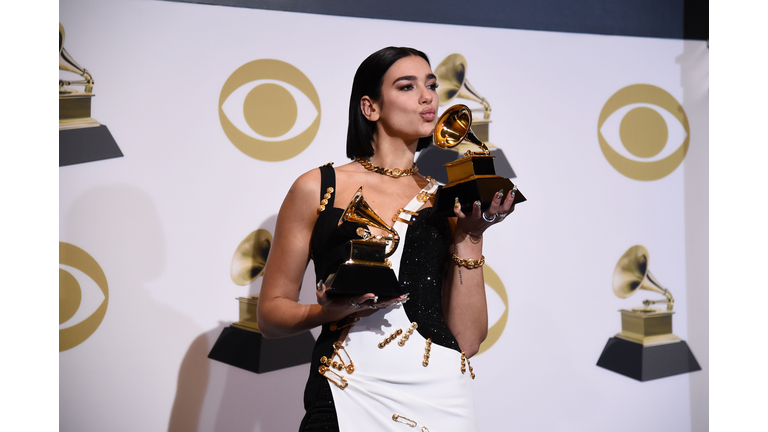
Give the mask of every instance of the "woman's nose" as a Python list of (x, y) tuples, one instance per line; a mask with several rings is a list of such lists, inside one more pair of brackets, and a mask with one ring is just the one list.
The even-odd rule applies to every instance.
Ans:
[(421, 102), (425, 104), (429, 104), (433, 101), (433, 96), (429, 88), (424, 87), (421, 94)]

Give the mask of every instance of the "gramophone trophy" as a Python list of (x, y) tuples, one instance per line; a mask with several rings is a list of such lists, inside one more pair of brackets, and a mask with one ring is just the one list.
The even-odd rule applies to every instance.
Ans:
[[(643, 300), (643, 307), (620, 310), (622, 319), (622, 331), (609, 340), (599, 360), (597, 365), (621, 374), (643, 381), (684, 373), (701, 369), (685, 342), (672, 333), (672, 320), (674, 300), (669, 290), (662, 286), (649, 270), (649, 255), (645, 247), (637, 245), (627, 250), (619, 260), (614, 270), (612, 286), (615, 294), (621, 298), (627, 298), (639, 290), (645, 290), (665, 295), (665, 300)], [(656, 303), (668, 305), (666, 310), (650, 307)]]
[[(355, 233), (360, 239), (353, 239), (345, 244), (347, 260), (339, 266), (337, 272), (329, 276), (325, 283), (328, 295), (358, 295), (370, 293), (383, 297), (396, 297), (403, 294), (401, 285), (391, 267), (391, 263), (387, 258), (395, 252), (400, 240), (398, 233), (388, 225), (372, 210), (363, 197), (361, 186), (339, 220), (339, 229), (351, 228), (353, 224), (361, 224), (367, 227), (356, 227)], [(388, 235), (380, 236), (371, 234), (368, 226), (385, 231)]]
[[(620, 298), (627, 298), (640, 290), (645, 290), (665, 295), (665, 300), (643, 300), (643, 307), (637, 307), (630, 310), (622, 309), (622, 332), (616, 335), (616, 337), (649, 346), (667, 343), (679, 342), (680, 338), (672, 334), (672, 320), (674, 300), (670, 292), (657, 281), (648, 268), (648, 251), (642, 246), (638, 245), (630, 248), (620, 259), (614, 270), (613, 279), (613, 293)], [(667, 304), (666, 312), (650, 306), (657, 303)]]
[[(59, 167), (64, 166), (124, 156), (120, 149), (106, 126), (91, 117), (91, 102), (94, 95), (93, 91), (94, 81), (90, 73), (76, 62), (64, 47), (65, 32), (60, 22), (59, 27), (59, 70), (64, 72), (64, 76), (75, 74), (77, 79), (63, 79), (60, 71), (59, 88)], [(83, 86), (82, 91), (71, 86)]]
[[(503, 189), (505, 194), (516, 187), (509, 179), (496, 175), (492, 156), (488, 148), (474, 133), (471, 128), (472, 122), (472, 112), (466, 105), (455, 105), (446, 110), (437, 122), (434, 132), (434, 142), (441, 149), (452, 148), (467, 142), (479, 147), (480, 151), (467, 151), (463, 158), (444, 164), (448, 177), (448, 183), (438, 189), (435, 203), (435, 215), (452, 216), (455, 199), (458, 198), (464, 213), (470, 212), (474, 202), (480, 199), (482, 210), (486, 210), (490, 205), (495, 194)], [(515, 204), (527, 200), (518, 189), (513, 200)]]
[[(491, 155), (495, 156), (494, 164), (497, 175), (514, 179), (516, 175), (503, 151), (490, 142), (490, 123), (491, 107), (489, 101), (474, 88), (467, 77), (467, 60), (459, 53), (447, 56), (435, 69), (435, 73), (439, 86), (437, 90), (441, 107), (454, 105), (457, 99), (462, 99), (480, 104), (480, 108), (472, 108), (473, 113), (472, 128), (474, 133), (487, 147)], [(421, 173), (432, 177), (441, 183), (449, 183), (443, 164), (460, 158), (469, 149), (474, 149), (474, 144), (466, 142), (455, 147), (444, 149), (430, 146), (420, 152), (417, 161)]]
[[(314, 338), (308, 331), (290, 337), (268, 339), (263, 337), (259, 330), (257, 317), (258, 309), (258, 294), (247, 297), (238, 297), (239, 307), (239, 320), (223, 328), (209, 354), (208, 358), (255, 373), (263, 373), (308, 363), (314, 345)], [(238, 285), (247, 285), (263, 274), (264, 267), (272, 242), (272, 235), (266, 229), (259, 229), (250, 233), (238, 246), (233, 257), (230, 271), (232, 281)]]
[[(93, 127), (97, 127), (101, 124), (91, 117), (91, 100), (94, 95), (93, 90), (94, 81), (90, 73), (76, 62), (64, 47), (65, 32), (63, 26), (59, 23), (59, 69), (76, 74), (82, 79), (72, 81), (59, 79), (59, 122), (60, 130)], [(72, 88), (73, 85), (84, 86), (82, 91)]]

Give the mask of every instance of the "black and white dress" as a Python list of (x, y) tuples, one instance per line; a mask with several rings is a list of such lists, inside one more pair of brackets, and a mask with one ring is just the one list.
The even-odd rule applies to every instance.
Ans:
[[(437, 432), (456, 431), (470, 432), (478, 429), (471, 384), (473, 374), (454, 337), (442, 320), (442, 296), (443, 274), (450, 255), (451, 231), (446, 218), (430, 217), (432, 208), (420, 209), (424, 198), (415, 197), (404, 209), (419, 214), (414, 216), (401, 211), (400, 218), (411, 221), (410, 225), (398, 219), (393, 226), (403, 240), (391, 259), (393, 269), (410, 300), (405, 304), (392, 306), (360, 319), (350, 326), (342, 327), (353, 320), (324, 325), (315, 347), (304, 398), (306, 412), (300, 431), (384, 431), (411, 430)], [(318, 216), (312, 239), (312, 253), (318, 281), (333, 273), (344, 260), (344, 245), (349, 239), (336, 228), (344, 208), (335, 207), (333, 192), (324, 210)], [(335, 183), (335, 173), (332, 165), (321, 167), (321, 198)], [(422, 191), (421, 197), (436, 190), (437, 184), (432, 180)], [(331, 361), (337, 361), (339, 368), (330, 367)]]

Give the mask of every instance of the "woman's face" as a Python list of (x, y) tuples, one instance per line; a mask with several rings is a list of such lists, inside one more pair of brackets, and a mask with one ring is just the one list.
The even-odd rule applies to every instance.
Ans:
[(418, 56), (409, 56), (396, 61), (385, 74), (382, 83), (382, 95), (379, 101), (374, 103), (379, 111), (378, 126), (378, 133), (404, 139), (407, 143), (432, 134), (437, 120), (437, 111), (439, 100), (436, 90), (437, 86), (437, 80), (428, 63), (422, 58)]

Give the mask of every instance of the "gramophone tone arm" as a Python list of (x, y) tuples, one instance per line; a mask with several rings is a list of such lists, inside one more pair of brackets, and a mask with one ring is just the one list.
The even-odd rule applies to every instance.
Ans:
[(670, 292), (665, 288), (661, 288), (666, 298), (665, 300), (643, 300), (643, 304), (647, 307), (653, 304), (667, 304), (667, 311), (672, 311), (674, 304), (674, 300)]
[(483, 151), (478, 151), (476, 152), (471, 150), (467, 150), (464, 155), (466, 157), (474, 155), (488, 155), (490, 154), (490, 150), (488, 148), (485, 143), (481, 142), (477, 145), (482, 148), (480, 149)]
[(85, 80), (71, 81), (59, 80), (59, 87), (60, 91), (64, 86), (81, 85), (85, 86), (84, 93), (92, 93), (93, 86), (94, 84), (93, 80), (88, 77), (89, 79)]
[(647, 277), (650, 282), (657, 287), (658, 291), (663, 294), (666, 298), (666, 300), (646, 300), (643, 302), (651, 302), (648, 304), (654, 304), (658, 303), (661, 304), (665, 303), (668, 305), (666, 310), (671, 311), (674, 304), (674, 300), (672, 295), (670, 291), (662, 286), (656, 279), (650, 271), (647, 272)]
[(368, 237), (377, 241), (386, 242), (388, 245), (387, 249), (385, 253), (385, 257), (390, 257), (395, 251), (398, 245), (400, 240), (399, 236), (396, 231), (392, 230), (392, 236), (374, 236)]
[(491, 113), (491, 109), (490, 105), (485, 98), (482, 98), (481, 102), (485, 110), (484, 113), (484, 120), (488, 120), (490, 117)]
[(388, 257), (392, 255), (396, 249), (399, 243), (400, 238), (398, 233), (393, 229), (390, 231), (391, 236), (381, 236), (373, 235), (368, 228), (359, 227), (356, 231), (357, 235), (359, 236), (364, 240), (373, 240), (379, 242), (386, 243), (389, 245), (387, 250), (385, 253), (385, 257)]

